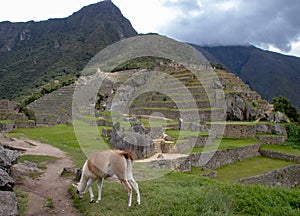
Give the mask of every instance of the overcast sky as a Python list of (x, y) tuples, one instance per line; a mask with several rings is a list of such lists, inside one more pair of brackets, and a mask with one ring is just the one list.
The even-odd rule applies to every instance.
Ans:
[[(121, 10), (125, 17), (129, 19), (136, 30), (140, 33), (156, 32), (181, 41), (203, 45), (243, 45), (252, 44), (262, 48), (289, 54), (300, 56), (300, 17), (298, 14), (300, 11), (300, 0), (112, 0)], [(11, 21), (16, 22), (33, 20), (37, 21), (52, 18), (59, 18), (66, 17), (77, 11), (84, 6), (100, 1), (98, 0), (29, 0), (24, 1), (18, 0), (0, 1), (0, 21)]]

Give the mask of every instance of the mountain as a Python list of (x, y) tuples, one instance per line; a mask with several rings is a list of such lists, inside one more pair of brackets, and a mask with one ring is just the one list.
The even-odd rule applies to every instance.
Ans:
[(110, 1), (104, 1), (84, 7), (79, 11), (66, 18), (58, 19), (50, 19), (46, 21), (37, 22), (31, 21), (22, 23), (0, 22), (0, 99), (15, 99), (23, 95), (28, 95), (35, 89), (53, 80), (64, 82), (77, 76), (91, 58), (99, 51), (105, 47), (122, 39), (137, 35), (130, 22), (124, 17), (119, 9)]
[(221, 46), (211, 47), (192, 45), (197, 49), (210, 61), (214, 63), (221, 64), (229, 71), (237, 75), (254, 90), (261, 94), (263, 98), (271, 101), (273, 97), (283, 96), (287, 98), (300, 110), (300, 58), (292, 56), (283, 55), (278, 53), (263, 50), (253, 46)]

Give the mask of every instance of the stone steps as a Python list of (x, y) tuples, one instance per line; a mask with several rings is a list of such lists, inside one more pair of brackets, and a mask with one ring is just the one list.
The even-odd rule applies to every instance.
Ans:
[(72, 109), (72, 102), (75, 85), (73, 83), (72, 85), (63, 87), (62, 88), (48, 94), (28, 105), (28, 108), (34, 112), (35, 114), (37, 124), (41, 124), (54, 125), (60, 123), (65, 123), (71, 119)]

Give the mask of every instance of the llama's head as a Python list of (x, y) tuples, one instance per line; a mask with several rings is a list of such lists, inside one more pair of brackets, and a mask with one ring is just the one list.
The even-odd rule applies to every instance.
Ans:
[(78, 194), (80, 200), (81, 199), (82, 199), (84, 194), (84, 190), (81, 190), (80, 183), (76, 183), (78, 184), (72, 184), (72, 187), (73, 185), (76, 189), (76, 193)]

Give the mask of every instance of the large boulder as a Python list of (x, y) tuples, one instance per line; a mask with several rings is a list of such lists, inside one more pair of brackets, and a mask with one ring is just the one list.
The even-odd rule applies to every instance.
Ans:
[(0, 167), (3, 167), (5, 169), (9, 170), (9, 169), (12, 165), (17, 163), (18, 160), (20, 155), (19, 154), (17, 151), (15, 151), (3, 148), (4, 147), (0, 145)]
[(153, 134), (150, 136), (147, 129), (145, 128), (143, 124), (136, 122), (135, 122), (130, 125), (132, 125), (129, 129), (129, 131), (125, 131), (125, 129), (121, 126), (117, 124), (116, 124), (112, 130), (111, 134), (110, 145), (116, 149), (122, 150), (126, 150), (131, 151), (134, 155), (136, 159), (142, 159), (147, 158), (153, 155), (154, 155), (154, 143), (151, 137), (151, 136), (155, 136)]
[(18, 214), (18, 205), (17, 200), (15, 194), (15, 193), (8, 191), (0, 191), (0, 215), (3, 216), (17, 216)]
[(147, 158), (153, 155), (154, 155), (154, 143), (150, 136), (146, 135), (147, 134), (132, 133), (130, 134), (124, 138), (124, 149), (128, 150), (134, 153), (135, 158), (138, 159), (142, 159)]
[(246, 116), (246, 110), (247, 105), (245, 101), (240, 97), (236, 95), (234, 96), (227, 96), (226, 101), (226, 112), (227, 116), (226, 119), (229, 120), (245, 120)]
[(8, 175), (8, 173), (4, 170), (0, 168), (0, 190), (3, 191), (13, 191), (13, 186), (14, 188), (15, 183), (14, 179)]
[(276, 113), (275, 111), (274, 117), (274, 121), (277, 123), (289, 123), (290, 121), (288, 117), (282, 113), (278, 111)]
[(25, 162), (14, 164), (10, 169), (10, 176), (15, 179), (26, 177), (30, 177), (30, 174), (35, 173), (43, 173), (44, 171), (39, 168), (37, 164), (29, 161), (23, 161)]

